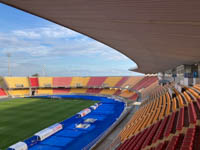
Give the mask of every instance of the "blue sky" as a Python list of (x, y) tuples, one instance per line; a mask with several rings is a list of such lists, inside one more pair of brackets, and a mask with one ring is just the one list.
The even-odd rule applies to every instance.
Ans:
[(43, 67), (48, 76), (110, 76), (133, 75), (138, 75), (138, 74), (127, 70), (136, 66), (136, 64), (130, 59), (111, 48), (88, 37), (66, 28), (55, 24), (43, 19), (5, 5), (0, 4), (0, 59), (1, 57), (0, 66), (0, 75), (4, 76), (8, 75), (8, 59), (6, 55), (7, 53), (11, 53), (11, 72), (12, 76), (27, 76), (36, 73), (43, 75)]

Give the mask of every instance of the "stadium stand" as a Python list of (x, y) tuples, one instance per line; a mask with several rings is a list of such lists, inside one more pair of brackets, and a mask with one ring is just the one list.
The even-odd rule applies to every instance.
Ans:
[(27, 89), (18, 89), (14, 90), (8, 90), (8, 94), (12, 96), (21, 97), (28, 96), (31, 94), (28, 92), (31, 92)]
[(39, 80), (39, 87), (52, 87), (53, 83), (53, 78), (51, 77), (40, 77), (38, 78)]
[(70, 91), (69, 87), (68, 89), (62, 89), (56, 88), (58, 89), (53, 89), (53, 94), (66, 94), (70, 92)]
[(120, 95), (119, 96), (123, 97), (128, 98), (134, 95), (135, 93), (130, 91), (126, 89), (124, 90), (122, 90)]
[(143, 76), (138, 76), (134, 77), (130, 77), (125, 81), (127, 82), (125, 82), (120, 86), (123, 88), (128, 88), (126, 87), (130, 88), (140, 81), (140, 80), (144, 78)]
[(28, 88), (29, 86), (29, 82), (27, 77), (4, 77), (5, 82), (8, 88)]
[(172, 87), (169, 87), (177, 94), (173, 98), (168, 91), (164, 88), (162, 89), (166, 92), (162, 93), (158, 90), (157, 93), (159, 93), (154, 99), (150, 99), (146, 100), (138, 111), (134, 114), (132, 118), (120, 134), (120, 138), (122, 143), (117, 149), (125, 150), (128, 149), (135, 149), (133, 150), (146, 149), (168, 149), (199, 149), (200, 145), (197, 141), (199, 137), (199, 129), (200, 109), (199, 88), (197, 85), (193, 87), (184, 87), (185, 91), (181, 93)]
[(72, 81), (72, 77), (53, 77), (53, 87), (70, 87), (71, 81)]
[(121, 80), (114, 86), (117, 87), (122, 87), (122, 83), (123, 84), (127, 81), (129, 77), (121, 77)]
[(31, 87), (39, 87), (39, 82), (37, 77), (29, 77), (30, 88)]
[(73, 87), (86, 87), (88, 82), (90, 79), (90, 77), (72, 77), (72, 80), (70, 86)]
[(105, 81), (107, 77), (91, 77), (89, 81), (88, 82), (87, 87), (98, 87), (102, 86), (103, 82)]
[(103, 89), (99, 88), (88, 88), (87, 93), (95, 94), (99, 94)]
[[(142, 77), (37, 77), (27, 77), (29, 78), (23, 77), (5, 77), (5, 82), (9, 85), (8, 87), (9, 91), (8, 94), (12, 96), (22, 96), (35, 95), (56, 94), (78, 93), (97, 94), (112, 95), (116, 95), (124, 97), (129, 99), (133, 99), (133, 100), (137, 99), (138, 95), (133, 92), (126, 90), (120, 89), (124, 87), (117, 87), (117, 88), (114, 86), (127, 86), (127, 81), (130, 81), (131, 85), (133, 82), (136, 86), (139, 82), (135, 81), (140, 80), (140, 83), (143, 84), (142, 86), (139, 84), (140, 87), (142, 87), (143, 91), (141, 91), (141, 93), (147, 89), (148, 92), (149, 87), (152, 87), (158, 83), (156, 78), (150, 78), (155, 80), (151, 81), (149, 81), (141, 82), (144, 78)], [(80, 87), (84, 86), (84, 88), (80, 88), (76, 89), (72, 87), (76, 86), (80, 86)], [(27, 90), (20, 92), (19, 89), (22, 88)], [(15, 87), (16, 83), (22, 86)], [(115, 89), (109, 89), (109, 87), (115, 87)], [(16, 90), (18, 91), (13, 91), (12, 88), (18, 89)], [(30, 89), (30, 92), (26, 92), (29, 91)], [(104, 86), (106, 87), (101, 87)]]
[(7, 94), (5, 90), (1, 88), (0, 89), (0, 97), (5, 96), (7, 96)]
[(87, 91), (87, 89), (83, 88), (72, 88), (71, 90), (70, 88), (70, 93), (86, 93)]
[(140, 91), (142, 97), (144, 98), (150, 95), (150, 94), (153, 88), (155, 92), (155, 89), (158, 85), (158, 80), (157, 80), (150, 85), (144, 89)]
[(99, 94), (112, 95), (116, 92), (116, 89), (103, 89)]
[(119, 89), (117, 89), (115, 93), (113, 95), (119, 96), (121, 94), (121, 90)]
[(135, 100), (133, 101), (137, 100), (138, 96), (139, 95), (135, 93), (130, 97), (127, 98), (133, 100)]
[(108, 87), (115, 87), (117, 84), (122, 78), (123, 77), (107, 77), (105, 81), (103, 82), (103, 86)]
[(38, 89), (37, 91), (37, 95), (52, 95), (53, 93), (53, 89)]
[(131, 88), (135, 90), (140, 90), (140, 89), (148, 87), (150, 85), (157, 80), (157, 77), (155, 77), (147, 76), (141, 80)]

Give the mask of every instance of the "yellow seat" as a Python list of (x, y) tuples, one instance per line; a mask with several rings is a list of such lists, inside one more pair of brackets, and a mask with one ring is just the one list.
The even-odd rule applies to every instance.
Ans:
[(40, 77), (38, 78), (39, 80), (39, 87), (52, 87), (53, 85), (53, 78), (51, 77)]
[(81, 86), (86, 87), (88, 82), (89, 82), (90, 78), (91, 77), (72, 77), (72, 80), (70, 86), (73, 87)]
[(4, 77), (4, 80), (8, 87), (9, 88), (29, 88), (29, 82), (27, 77)]

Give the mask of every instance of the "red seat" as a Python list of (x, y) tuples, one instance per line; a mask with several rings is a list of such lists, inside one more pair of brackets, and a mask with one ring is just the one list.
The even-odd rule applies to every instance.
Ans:
[(176, 148), (177, 143), (179, 138), (179, 136), (173, 136), (173, 138), (171, 140), (168, 144), (166, 149), (169, 150), (175, 150)]
[(121, 87), (121, 85), (127, 81), (129, 77), (122, 77), (122, 79), (114, 86), (117, 87)]
[(114, 95), (118, 95), (117, 96), (121, 94), (121, 90), (118, 89), (114, 94)]
[(190, 103), (188, 106), (188, 111), (189, 115), (188, 113), (189, 117), (189, 122), (192, 123), (196, 123), (197, 118), (197, 114), (196, 114), (193, 103)]
[(184, 108), (181, 108), (179, 112), (178, 113), (178, 119), (177, 123), (176, 130), (182, 130), (184, 123)]
[(7, 95), (5, 91), (3, 90), (5, 89), (0, 88), (0, 96), (6, 96)]
[(107, 77), (90, 77), (90, 79), (87, 84), (88, 87), (97, 87), (102, 86), (103, 82), (105, 81)]
[(156, 124), (154, 124), (152, 129), (148, 136), (146, 138), (142, 146), (142, 148), (144, 148), (150, 144), (151, 144), (153, 136), (154, 136), (160, 125), (161, 121), (157, 122)]
[(169, 116), (165, 117), (162, 121), (161, 124), (156, 133), (152, 142), (153, 143), (155, 143), (159, 138), (160, 140), (162, 136), (166, 125), (169, 118)]
[(39, 82), (37, 77), (30, 77), (29, 80), (31, 88), (32, 87), (39, 87)]
[(54, 77), (53, 80), (53, 87), (70, 87), (71, 81), (72, 81), (72, 77)]
[(140, 139), (138, 143), (137, 144), (134, 149), (136, 150), (140, 150), (142, 145), (143, 145), (145, 140), (150, 133), (153, 127), (153, 126), (150, 127), (145, 129), (145, 131), (143, 135)]
[(186, 149), (190, 150), (191, 149), (192, 150), (193, 146), (193, 144), (195, 132), (196, 131), (195, 128), (189, 128), (186, 133), (184, 138), (183, 141), (181, 148), (181, 150), (186, 150)]
[(59, 89), (53, 89), (53, 94), (63, 94), (71, 92), (70, 91), (70, 89), (61, 89), (57, 88)]
[(86, 93), (89, 93), (96, 94), (100, 93), (102, 89), (94, 88), (89, 88)]
[(171, 133), (174, 121), (175, 117), (175, 112), (173, 112), (170, 116), (170, 117), (167, 124), (164, 134), (165, 137), (169, 136), (170, 132)]

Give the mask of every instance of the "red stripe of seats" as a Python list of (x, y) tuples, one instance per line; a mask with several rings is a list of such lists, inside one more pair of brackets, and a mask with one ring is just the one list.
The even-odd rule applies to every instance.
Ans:
[(7, 95), (5, 91), (3, 90), (5, 89), (0, 88), (0, 96), (6, 96)]
[(53, 89), (53, 94), (63, 94), (71, 92), (70, 91), (70, 89)]
[(101, 92), (103, 90), (101, 89), (93, 88), (89, 88), (86, 93), (97, 94)]
[(30, 84), (30, 86), (33, 87), (39, 87), (39, 85), (38, 78), (36, 77), (31, 77), (29, 78)]
[(189, 117), (189, 122), (192, 123), (196, 123), (197, 118), (197, 114), (196, 114), (193, 103), (190, 103), (188, 106), (188, 111), (189, 115), (188, 113)]
[(122, 79), (114, 86), (117, 87), (121, 87), (121, 85), (127, 81), (129, 77), (122, 77)]
[(178, 130), (182, 130), (182, 129), (184, 125), (184, 108), (181, 108), (179, 112), (178, 113), (178, 119), (176, 129)]
[(92, 87), (97, 87), (102, 86), (103, 82), (105, 81), (107, 77), (90, 77), (90, 79), (87, 84), (87, 86)]
[(53, 87), (70, 87), (71, 81), (72, 81), (72, 77), (54, 77), (53, 80)]

